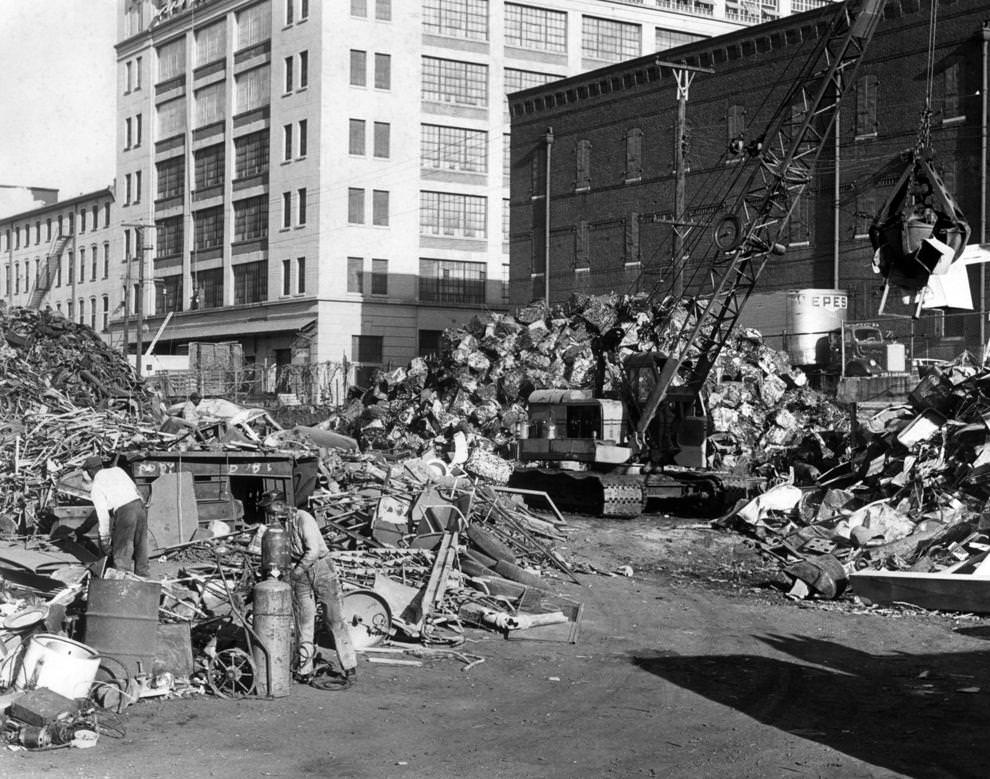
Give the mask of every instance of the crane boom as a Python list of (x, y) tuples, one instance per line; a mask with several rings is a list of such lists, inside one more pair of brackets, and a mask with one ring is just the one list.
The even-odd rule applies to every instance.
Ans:
[(809, 183), (816, 162), (836, 121), (839, 105), (877, 28), (886, 0), (849, 0), (839, 5), (827, 29), (753, 149), (759, 162), (725, 217), (734, 221), (740, 240), (727, 256), (725, 250), (715, 247), (709, 265), (715, 279), (710, 299), (698, 305), (680, 327), (674, 346), (659, 373), (658, 380), (645, 401), (636, 424), (637, 437), (642, 439), (659, 409), (678, 379), (678, 391), (700, 392), (711, 369), (729, 337), (770, 255), (783, 251), (777, 241), (803, 191)]

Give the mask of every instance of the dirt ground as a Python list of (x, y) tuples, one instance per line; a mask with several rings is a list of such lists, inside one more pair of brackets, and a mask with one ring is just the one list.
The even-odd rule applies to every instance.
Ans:
[(0, 776), (39, 777), (574, 777), (987, 777), (990, 679), (990, 622), (977, 618), (864, 608), (850, 599), (828, 604), (789, 601), (740, 538), (692, 521), (649, 516), (629, 522), (573, 518), (564, 551), (573, 560), (586, 560), (607, 571), (630, 565), (633, 576), (580, 575), (581, 586), (555, 580), (551, 589), (585, 604), (577, 643), (506, 640), (495, 634), (470, 629), (464, 650), (486, 659), (468, 670), (455, 659), (427, 660), (421, 668), (360, 662), (358, 683), (348, 690), (327, 692), (295, 684), (289, 697), (273, 700), (200, 698), (142, 702), (124, 711), (124, 737), (103, 737), (94, 749), (0, 753)]

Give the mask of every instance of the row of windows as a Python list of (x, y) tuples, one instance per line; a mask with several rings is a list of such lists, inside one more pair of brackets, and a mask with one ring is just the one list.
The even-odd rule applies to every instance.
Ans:
[[(233, 286), (233, 305), (239, 305), (262, 302), (268, 299), (268, 261), (262, 260), (232, 266)], [(193, 289), (189, 304), (191, 310), (224, 306), (224, 273), (222, 268), (195, 271), (193, 275)], [(178, 273), (156, 279), (155, 311), (158, 315), (182, 310), (183, 294), (182, 276)], [(281, 264), (281, 295), (306, 294), (306, 257), (283, 260)]]
[[(78, 263), (75, 252), (67, 251), (64, 258), (60, 254), (54, 262), (37, 256), (33, 261), (27, 260), (23, 263), (17, 262), (12, 265), (6, 265), (6, 284), (5, 295), (27, 293), (36, 286), (61, 287), (63, 282), (67, 285), (86, 283), (87, 279), (92, 282), (108, 279), (110, 272), (110, 243), (103, 243), (101, 259), (100, 247), (96, 244), (78, 249)], [(63, 267), (65, 271), (63, 280)]]
[[(33, 245), (40, 245), (42, 241), (49, 242), (58, 236), (74, 234), (77, 220), (79, 233), (85, 233), (88, 229), (95, 230), (100, 228), (100, 205), (94, 205), (90, 208), (81, 208), (78, 212), (64, 216), (60, 215), (54, 218), (46, 218), (44, 223), (37, 219), (33, 226)], [(9, 251), (32, 246), (32, 224), (16, 225), (4, 231), (2, 251)], [(102, 204), (103, 218), (103, 228), (110, 227), (110, 202)]]
[[(372, 147), (373, 157), (385, 159), (390, 157), (390, 144), (391, 128), (389, 123), (375, 121), (371, 123), (373, 128)], [(351, 118), (349, 122), (349, 154), (359, 156), (366, 156), (367, 120)]]
[(290, 93), (296, 90), (302, 90), (308, 87), (309, 65), (308, 51), (304, 50), (295, 55), (285, 57), (283, 63), (283, 93)]
[[(263, 130), (258, 132), (236, 138), (234, 142), (235, 150), (235, 180), (265, 174), (268, 170), (269, 130)], [(223, 144), (217, 144), (194, 151), (193, 190), (201, 190), (223, 185), (225, 173), (225, 148)], [(185, 158), (180, 156), (156, 163), (156, 200), (165, 200), (182, 196), (185, 186)], [(307, 143), (307, 120), (301, 120), (297, 125), (296, 147), (299, 157), (305, 156)], [(292, 139), (292, 125), (285, 125), (286, 159), (291, 158), (293, 144)]]
[[(234, 219), (232, 241), (239, 242), (262, 240), (268, 238), (269, 202), (266, 194), (233, 202)], [(225, 210), (222, 205), (198, 210), (193, 213), (193, 228), (194, 250), (203, 251), (220, 248), (223, 244)], [(183, 216), (178, 216), (156, 220), (156, 252), (159, 257), (181, 255), (183, 246)], [(299, 188), (295, 194), (296, 227), (305, 225), (307, 216), (307, 194), (305, 188)], [(289, 192), (283, 194), (283, 227), (292, 227), (293, 193)]]
[[(567, 21), (565, 12), (518, 4), (508, 3), (506, 7), (505, 32), (507, 46), (564, 54), (567, 50)], [(426, 33), (461, 39), (487, 41), (489, 37), (489, 0), (424, 0), (423, 15), (423, 26)], [(613, 61), (640, 56), (640, 25), (586, 16), (582, 20), (582, 53), (585, 57)], [(706, 36), (657, 27), (654, 31), (654, 51), (661, 51), (702, 39)], [(825, 0), (804, 0), (808, 2), (825, 2)]]
[[(379, 21), (391, 21), (392, 17), (392, 4), (391, 0), (373, 0), (374, 4), (374, 18)], [(351, 15), (356, 17), (367, 18), (369, 9), (369, 0), (351, 0)]]
[(124, 63), (124, 95), (141, 89), (142, 73), (142, 57), (139, 56)]
[(142, 171), (139, 170), (133, 173), (124, 174), (124, 188), (122, 205), (126, 206), (140, 203), (142, 195)]
[(301, 159), (307, 157), (308, 147), (308, 121), (304, 119), (298, 122), (294, 125), (290, 123), (283, 126), (283, 161), (287, 162), (292, 160), (295, 155), (295, 159)]
[[(351, 49), (350, 57), (349, 83), (353, 86), (365, 87), (368, 83), (368, 55), (367, 51)], [(391, 55), (377, 52), (373, 54), (374, 79), (373, 84), (375, 89), (387, 90), (391, 88)]]
[(132, 117), (125, 118), (124, 123), (124, 150), (140, 147), (142, 142), (143, 127), (142, 114), (138, 113)]

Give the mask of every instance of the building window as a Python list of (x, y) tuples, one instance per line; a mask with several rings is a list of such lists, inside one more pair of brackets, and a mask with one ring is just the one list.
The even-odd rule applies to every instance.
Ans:
[(514, 92), (519, 91), (533, 87), (540, 86), (561, 78), (561, 76), (553, 74), (541, 72), (523, 70), (512, 68), (506, 68), (504, 72), (504, 90), (507, 95)]
[(271, 5), (269, 1), (257, 4), (237, 13), (236, 17), (237, 27), (237, 50), (245, 49), (269, 40), (271, 36)]
[(218, 144), (196, 151), (194, 156), (195, 166), (195, 189), (200, 190), (222, 185), (223, 183), (225, 163), (224, 156), (224, 144)]
[(390, 123), (380, 122), (374, 122), (374, 140), (373, 138), (374, 149), (373, 153), (376, 158), (390, 158)]
[(225, 115), (225, 82), (218, 83), (196, 90), (194, 94), (196, 127), (201, 127), (218, 122), (223, 120)]
[[(134, 180), (135, 184), (134, 189), (134, 198), (133, 202), (136, 204), (141, 201), (142, 193), (142, 171), (139, 170), (134, 173)], [(94, 219), (93, 230), (97, 226)]]
[(389, 209), (389, 191), (373, 190), (373, 225), (380, 226), (388, 226), (390, 218)]
[(133, 134), (132, 129), (132, 119), (128, 116), (125, 120), (125, 127), (124, 131), (125, 141), (124, 149), (126, 150), (131, 148), (132, 144), (132, 138)]
[(158, 105), (156, 109), (157, 123), (157, 135), (159, 139), (167, 138), (178, 134), (184, 131), (186, 126), (186, 102), (184, 98), (180, 98)]
[(108, 295), (103, 295), (101, 308), (102, 310), (102, 318), (101, 322), (103, 331), (107, 331), (109, 324), (109, 299)]
[(140, 147), (142, 140), (143, 121), (141, 113), (134, 116), (135, 124), (135, 138), (134, 147)]
[(354, 293), (363, 293), (363, 258), (359, 257), (347, 257), (347, 291)]
[(284, 76), (283, 83), (283, 93), (289, 93), (292, 91), (294, 82), (294, 57), (291, 55), (284, 58), (283, 71)]
[(109, 201), (104, 204), (104, 227), (109, 229), (110, 225), (110, 205)]
[(487, 132), (480, 130), (432, 125), (423, 125), (421, 139), (421, 165), (425, 168), (481, 173), (487, 173)]
[(868, 74), (863, 76), (857, 81), (856, 90), (856, 113), (855, 136), (860, 137), (876, 136), (878, 129), (878, 114), (877, 110), (878, 98), (879, 77), (875, 74)]
[(99, 266), (98, 248), (95, 244), (91, 248), (91, 280), (95, 281), (98, 277), (98, 264)]
[(624, 260), (625, 264), (634, 264), (640, 262), (640, 231), (639, 214), (635, 212), (631, 212), (625, 221), (624, 240)]
[(195, 273), (196, 295), (196, 302), (199, 308), (215, 308), (223, 305), (223, 268), (216, 268)]
[(348, 188), (348, 223), (353, 224), (364, 224), (365, 220), (364, 205), (365, 190), (362, 188)]
[(199, 250), (215, 249), (223, 245), (223, 206), (212, 208), (200, 210), (194, 213), (194, 249)]
[(234, 216), (235, 220), (233, 241), (247, 241), (268, 238), (268, 199), (266, 195), (254, 197), (234, 202)]
[(298, 257), (296, 260), (296, 294), (305, 294), (306, 288), (306, 261), (305, 257)]
[(289, 296), (291, 289), (291, 260), (286, 259), (281, 262), (282, 268), (281, 296)]
[(388, 259), (372, 259), (371, 290), (371, 295), (388, 295)]
[(365, 120), (351, 118), (349, 121), (349, 154), (361, 156), (365, 155), (365, 128), (366, 124)]
[(309, 18), (309, 0), (300, 0), (299, 18), (301, 22)]
[(86, 260), (86, 251), (85, 247), (81, 247), (78, 254), (79, 260), (79, 266), (78, 281), (80, 284), (85, 282)]
[(459, 61), (442, 59), (431, 57), (423, 57), (423, 70), (422, 99), (426, 101), (455, 103), (459, 105), (484, 107), (488, 105), (488, 91), (487, 66)]
[(631, 128), (626, 134), (626, 168), (625, 175), (626, 181), (639, 181), (642, 177), (642, 151), (643, 131), (639, 128)]
[(957, 58), (946, 64), (942, 73), (941, 84), (941, 121), (944, 123), (965, 117), (965, 112), (960, 99), (963, 92), (963, 71), (962, 64)]
[(267, 261), (262, 261), (233, 265), (234, 295), (234, 304), (245, 304), (263, 302), (267, 297)]
[[(80, 225), (79, 232), (84, 233), (87, 228), (87, 213), (84, 207), (79, 213), (79, 219)], [(25, 233), (25, 245), (28, 245), (29, 241), (28, 236), (28, 232), (29, 228), (26, 228)]]
[(705, 39), (707, 36), (690, 33), (678, 30), (674, 30), (661, 28), (655, 28), (655, 42), (654, 47), (655, 51), (662, 51), (690, 43), (696, 41)]
[(91, 297), (90, 300), (90, 326), (94, 331), (97, 326), (97, 301), (95, 297)]
[(70, 322), (74, 320), (74, 314), (75, 308), (74, 301), (70, 300), (67, 303), (67, 318)]
[(582, 16), (582, 56), (595, 59), (610, 61), (618, 61), (639, 56), (641, 52), (641, 25), (587, 16)]
[(78, 301), (78, 323), (81, 325), (85, 324), (85, 300), (81, 297)]
[(366, 86), (367, 82), (367, 52), (360, 50), (350, 50), (350, 77), (349, 84), (356, 86)]
[(158, 70), (158, 81), (163, 82), (177, 77), (183, 74), (185, 70), (185, 37), (180, 37), (175, 40), (157, 48)]
[(794, 205), (785, 229), (787, 238), (787, 244), (791, 246), (798, 245), (809, 245), (812, 238), (812, 224), (811, 215), (813, 211), (814, 195), (807, 191), (797, 201)]
[(308, 87), (308, 51), (305, 50), (299, 53), (299, 88), (302, 89)]
[(391, 86), (391, 58), (389, 54), (375, 53), (374, 57), (375, 65), (375, 83), (374, 85), (376, 89), (388, 90)]
[(283, 126), (283, 161), (290, 161), (292, 158), (292, 152), (293, 126), (291, 123)]
[(179, 311), (182, 298), (182, 275), (177, 275), (157, 277), (155, 281), (155, 313), (160, 314)]
[(383, 336), (361, 335), (354, 335), (352, 338), (352, 360), (357, 363), (364, 364), (371, 364), (380, 365), (383, 360)]
[[(740, 105), (730, 105), (727, 110), (726, 120), (727, 122), (727, 142), (731, 145), (735, 141), (741, 141), (745, 138), (746, 124), (746, 110), (744, 106)], [(674, 141), (676, 143), (680, 141), (675, 138)]]
[(419, 296), (421, 302), (448, 303), (466, 303), (483, 304), (485, 300), (485, 292), (487, 275), (486, 264), (482, 262), (454, 261), (450, 260), (420, 259)]
[(285, 192), (282, 196), (282, 228), (286, 229), (291, 227), (292, 199), (291, 192)]
[(184, 187), (184, 157), (180, 156), (158, 163), (156, 167), (157, 181), (156, 199), (161, 200), (182, 196)]
[(505, 3), (505, 45), (548, 52), (563, 53), (567, 51), (566, 12), (545, 9), (512, 3)]
[(303, 158), (307, 156), (308, 148), (308, 120), (303, 119), (298, 122), (298, 157)]
[(108, 241), (103, 244), (103, 275), (102, 273), (103, 280), (109, 278), (110, 260), (110, 245)]
[(271, 74), (269, 64), (235, 75), (236, 102), (235, 113), (242, 113), (263, 107), (270, 104), (270, 86)]
[(307, 221), (307, 188), (299, 188), (297, 191), (297, 197), (298, 201), (297, 206), (297, 225), (305, 225)]
[(129, 93), (132, 89), (132, 63), (129, 61), (125, 63), (125, 88), (124, 92), (125, 94)]
[(487, 236), (487, 201), (486, 197), (450, 193), (423, 191), (420, 198), (420, 228), (422, 234), (440, 236), (474, 238), (483, 238)]
[(419, 356), (425, 356), (437, 354), (440, 349), (443, 330), (432, 330), (420, 329), (418, 332), (418, 352)]
[(244, 178), (264, 174), (269, 170), (269, 130), (263, 130), (252, 134), (236, 138), (234, 142), (235, 148), (235, 174), (237, 178)]
[(201, 29), (195, 32), (196, 65), (201, 66), (224, 58), (226, 53), (226, 21), (221, 21)]
[(52, 237), (52, 222), (49, 217), (46, 221), (46, 241), (51, 241)]
[(423, 28), (426, 33), (441, 36), (472, 40), (487, 41), (489, 36), (489, 0), (423, 0)]
[(367, 18), (367, 0), (351, 0), (350, 7), (351, 16), (362, 18)]
[(582, 139), (577, 142), (576, 149), (576, 154), (575, 191), (585, 191), (590, 189), (591, 169), (591, 159), (592, 145), (590, 141), (586, 139)]

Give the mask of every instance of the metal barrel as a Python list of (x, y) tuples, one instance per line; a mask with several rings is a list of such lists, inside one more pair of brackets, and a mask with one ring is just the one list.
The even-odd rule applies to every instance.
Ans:
[(289, 696), (291, 681), (292, 639), (293, 618), (291, 586), (287, 583), (273, 578), (257, 583), (254, 589), (253, 618), (253, 631), (261, 646), (254, 646), (254, 660), (258, 677), (256, 689), (259, 695), (275, 698)]
[(131, 674), (151, 673), (157, 646), (157, 626), (161, 583), (122, 579), (92, 579), (90, 583), (84, 622), (84, 642), (103, 654), (121, 662)]

